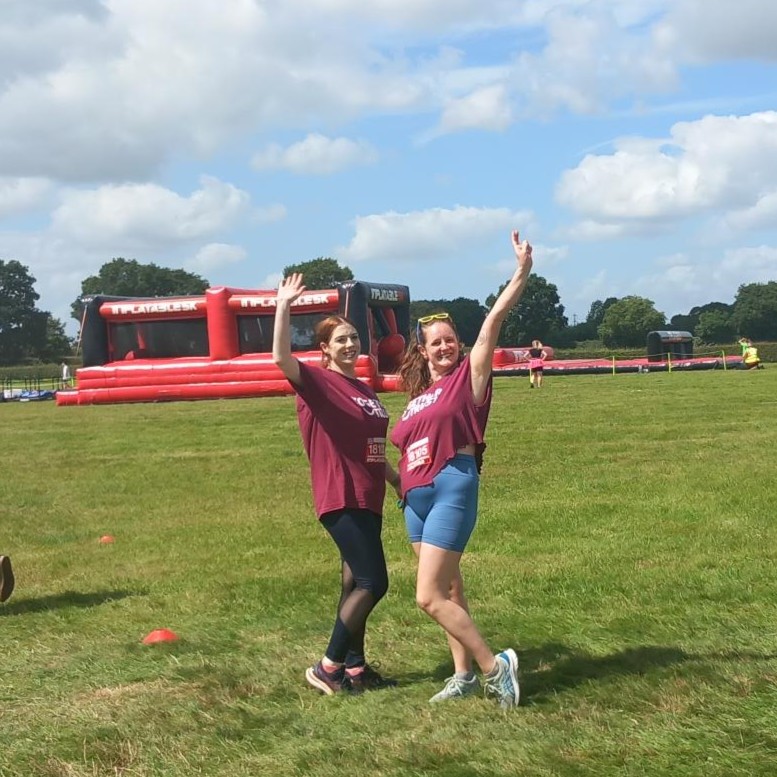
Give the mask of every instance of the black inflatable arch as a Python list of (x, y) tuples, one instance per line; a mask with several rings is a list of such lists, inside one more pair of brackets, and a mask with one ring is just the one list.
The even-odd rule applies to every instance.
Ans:
[(693, 337), (691, 333), (686, 331), (664, 330), (658, 330), (647, 333), (647, 357), (649, 362), (665, 362), (667, 358), (676, 359), (684, 359), (693, 358)]

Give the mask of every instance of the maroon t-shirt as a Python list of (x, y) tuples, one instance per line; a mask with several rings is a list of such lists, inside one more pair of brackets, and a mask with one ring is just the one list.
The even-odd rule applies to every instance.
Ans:
[(490, 409), (492, 394), (492, 378), (488, 381), (485, 398), (480, 405), (476, 405), (472, 394), (470, 361), (468, 355), (455, 369), (437, 381), (423, 393), (411, 400), (391, 433), (390, 440), (400, 451), (399, 468), (403, 495), (413, 488), (430, 485), (435, 477), (459, 449), (468, 445), (482, 443)]
[(312, 489), (316, 514), (320, 517), (329, 511), (360, 507), (382, 515), (385, 492), (385, 447), (389, 415), (374, 392), (367, 384), (332, 370), (299, 362), (302, 385), (291, 384), (297, 394), (297, 414), (304, 446), (310, 462)]

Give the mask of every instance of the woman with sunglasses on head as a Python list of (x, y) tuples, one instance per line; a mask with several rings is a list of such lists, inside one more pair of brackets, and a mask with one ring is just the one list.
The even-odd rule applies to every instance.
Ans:
[(487, 315), (471, 353), (465, 357), (452, 319), (446, 312), (420, 318), (400, 370), (400, 380), (411, 400), (392, 432), (391, 440), (401, 451), (399, 466), (407, 531), (418, 560), (416, 596), (418, 605), (446, 631), (455, 671), (442, 690), (429, 700), (435, 702), (467, 696), (479, 691), (480, 683), (473, 670), (473, 658), (483, 674), (485, 690), (506, 708), (519, 704), (518, 659), (512, 648), (495, 655), (483, 639), (469, 615), (459, 562), (476, 522), (480, 463), (485, 445), (483, 439), (491, 402), (493, 354), (502, 323), (525, 289), (532, 265), (532, 246), (513, 231), (512, 240), (518, 268)]
[(345, 317), (334, 315), (325, 318), (316, 326), (316, 340), (322, 352), (322, 367), (306, 365), (291, 354), (290, 306), (305, 290), (301, 273), (294, 273), (280, 283), (277, 295), (273, 343), (273, 359), (291, 384), (297, 396), (297, 412), (302, 439), (310, 464), (313, 496), (317, 515), (339, 549), (342, 563), (342, 592), (329, 644), (321, 660), (305, 671), (308, 684), (328, 695), (344, 690), (351, 692), (394, 686), (395, 682), (385, 679), (366, 662), (364, 644), (366, 621), (372, 610), (388, 589), (388, 578), (381, 537), (383, 504), (387, 480), (398, 490), (399, 478), (385, 458), (385, 448), (388, 414), (372, 389), (356, 377), (355, 365), (360, 352), (359, 335), (354, 325)]

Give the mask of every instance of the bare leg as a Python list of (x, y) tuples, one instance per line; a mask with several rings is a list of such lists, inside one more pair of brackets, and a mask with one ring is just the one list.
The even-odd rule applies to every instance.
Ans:
[[(468, 673), (472, 670), (472, 656), (465, 646), (449, 633), (446, 630), (446, 635), (453, 660), (454, 667), (454, 671)], [(464, 593), (463, 580), (459, 569), (457, 567), (455, 576), (449, 588), (449, 598), (460, 606), (467, 612), (469, 612), (467, 603)], [(420, 554), (421, 542), (411, 543), (417, 558)]]
[(417, 543), (418, 567), (416, 598), (418, 606), (444, 629), (448, 638), (457, 671), (469, 671), (472, 657), (485, 675), (495, 667), (495, 656), (479, 633), (466, 608), (459, 565), (461, 552), (449, 551), (423, 542)]

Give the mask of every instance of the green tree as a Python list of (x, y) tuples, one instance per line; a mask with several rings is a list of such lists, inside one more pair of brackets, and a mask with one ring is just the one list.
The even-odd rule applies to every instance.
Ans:
[(565, 328), (553, 336), (553, 346), (563, 348), (574, 348), (579, 343), (585, 341), (598, 340), (597, 327), (587, 322), (582, 322)]
[(755, 340), (777, 340), (777, 282), (770, 281), (766, 283), (753, 283), (740, 286), (733, 305), (732, 322), (737, 334)]
[(452, 300), (416, 300), (410, 302), (410, 313), (411, 325), (415, 325), (418, 318), (432, 313), (444, 311), (450, 313), (454, 320), (460, 337), (463, 343), (468, 346), (474, 344), (484, 320), (486, 313), (485, 308), (475, 299), (460, 297)]
[(600, 325), (608, 308), (618, 301), (618, 297), (609, 297), (604, 300), (596, 300), (592, 302), (585, 323), (593, 325), (596, 329)]
[(735, 328), (731, 320), (731, 314), (723, 310), (708, 310), (700, 314), (694, 332), (696, 336), (706, 343), (721, 344), (733, 342), (736, 333)]
[(326, 257), (319, 257), (313, 260), (283, 267), (283, 277), (295, 272), (303, 274), (305, 286), (310, 290), (317, 290), (330, 289), (343, 282), (354, 280), (354, 276), (350, 268), (340, 266), (336, 259)]
[(610, 297), (605, 300), (596, 300), (592, 302), (586, 319), (581, 322), (565, 328), (554, 336), (554, 344), (558, 347), (575, 347), (578, 342), (596, 340), (598, 339), (598, 328), (607, 308), (618, 300), (614, 297)]
[(36, 306), (39, 296), (34, 287), (36, 280), (30, 273), (28, 268), (15, 260), (6, 261), (0, 260), (0, 364), (11, 365), (29, 357), (38, 357), (45, 347), (48, 313), (38, 310)]
[[(135, 260), (127, 260), (123, 258), (115, 258), (101, 267), (97, 275), (86, 278), (82, 283), (82, 296), (101, 294), (112, 296), (141, 297), (157, 297), (194, 295), (203, 293), (210, 285), (208, 281), (200, 276), (180, 269), (173, 269), (161, 267), (153, 263), (142, 264)], [(80, 297), (71, 304), (72, 317), (80, 321), (83, 310), (83, 304)]]
[(627, 296), (610, 305), (605, 312), (598, 330), (600, 338), (607, 347), (634, 347), (645, 345), (648, 332), (664, 328), (666, 324), (665, 315), (655, 309), (654, 304), (651, 300), (637, 296)]
[(688, 314), (678, 314), (672, 317), (669, 323), (672, 328), (676, 330), (685, 330), (699, 336), (702, 336), (696, 331), (702, 314), (709, 312), (722, 312), (730, 315), (734, 306), (720, 302), (712, 302), (701, 306), (696, 306), (691, 309)]
[(73, 343), (66, 333), (63, 324), (59, 319), (47, 314), (45, 350), (40, 356), (41, 360), (51, 362), (58, 361), (73, 354)]
[[(539, 339), (551, 345), (555, 335), (567, 327), (567, 320), (564, 314), (564, 307), (560, 302), (557, 287), (540, 275), (530, 275), (523, 296), (516, 306), (510, 311), (501, 330), (498, 342), (499, 346), (512, 346), (527, 345), (534, 339)], [(495, 295), (490, 295), (485, 302), (489, 310), (507, 284), (503, 284)]]

